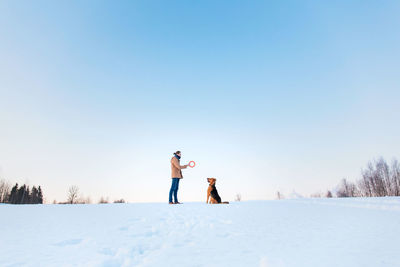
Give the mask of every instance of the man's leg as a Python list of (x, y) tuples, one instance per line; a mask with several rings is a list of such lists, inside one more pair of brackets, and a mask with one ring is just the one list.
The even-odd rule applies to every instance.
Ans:
[(172, 182), (169, 194), (169, 203), (170, 203), (174, 202), (172, 200), (172, 196), (175, 190), (175, 185), (176, 187), (175, 183), (176, 185), (175, 179), (177, 178), (172, 178), (172, 180), (171, 178)]
[(177, 194), (179, 186), (179, 183), (180, 179), (178, 178), (176, 178), (176, 182), (174, 194), (175, 202), (176, 204), (178, 201)]

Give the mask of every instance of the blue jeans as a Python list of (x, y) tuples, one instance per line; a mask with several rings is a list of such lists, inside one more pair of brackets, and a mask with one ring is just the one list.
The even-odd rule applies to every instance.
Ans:
[(171, 188), (169, 194), (169, 202), (173, 202), (172, 199), (172, 195), (174, 194), (175, 203), (178, 202), (177, 193), (179, 185), (179, 182), (180, 178), (172, 178), (172, 183)]

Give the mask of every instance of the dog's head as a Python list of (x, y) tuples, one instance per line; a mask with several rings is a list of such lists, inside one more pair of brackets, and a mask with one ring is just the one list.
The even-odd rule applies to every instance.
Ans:
[(207, 178), (207, 182), (211, 185), (212, 185), (216, 183), (216, 178)]

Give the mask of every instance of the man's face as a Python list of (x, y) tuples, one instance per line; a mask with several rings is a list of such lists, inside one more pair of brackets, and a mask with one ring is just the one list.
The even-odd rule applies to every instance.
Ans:
[(176, 154), (180, 157), (181, 157), (181, 153)]

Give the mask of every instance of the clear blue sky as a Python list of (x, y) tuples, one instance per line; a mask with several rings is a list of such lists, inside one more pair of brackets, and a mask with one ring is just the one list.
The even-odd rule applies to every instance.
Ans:
[(180, 186), (181, 201), (205, 201), (206, 177), (216, 177), (222, 199), (232, 200), (237, 191), (246, 199), (272, 199), (277, 189), (288, 195), (293, 189), (305, 195), (332, 188), (344, 177), (354, 180), (360, 177), (360, 171), (370, 159), (383, 156), (389, 161), (394, 157), (400, 158), (400, 104), (400, 1), (107, 1), (0, 1), (0, 176), (14, 182), (42, 185), (48, 202), (66, 200), (69, 185), (78, 185), (85, 197), (90, 196), (94, 202), (101, 196), (109, 196), (111, 200), (122, 198), (132, 201), (166, 201), (170, 183), (170, 158), (175, 150), (183, 150), (183, 164), (189, 160), (197, 161), (196, 168), (184, 171), (185, 177)]

